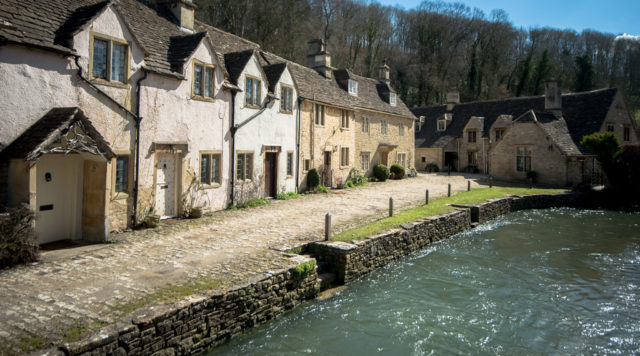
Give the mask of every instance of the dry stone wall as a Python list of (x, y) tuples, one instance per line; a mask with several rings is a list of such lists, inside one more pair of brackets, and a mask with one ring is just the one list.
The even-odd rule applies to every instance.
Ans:
[(103, 329), (91, 338), (77, 342), (63, 345), (60, 349), (49, 352), (54, 354), (79, 355), (181, 355), (200, 354), (249, 328), (256, 326), (277, 317), (308, 299), (314, 298), (320, 289), (316, 267), (307, 276), (297, 278), (288, 270), (281, 271), (261, 280), (229, 290), (198, 295), (171, 305), (157, 304), (140, 309), (127, 319)]

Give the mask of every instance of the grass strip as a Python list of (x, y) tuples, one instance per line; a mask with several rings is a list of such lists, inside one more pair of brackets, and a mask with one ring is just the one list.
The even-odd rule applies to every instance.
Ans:
[(438, 215), (454, 210), (449, 204), (476, 204), (484, 202), (490, 199), (500, 198), (509, 195), (559, 194), (567, 191), (564, 189), (547, 189), (508, 187), (495, 187), (491, 188), (482, 188), (469, 191), (461, 192), (450, 197), (443, 197), (431, 200), (429, 204), (406, 210), (397, 213), (392, 217), (383, 218), (367, 225), (340, 233), (332, 236), (331, 241), (342, 241), (347, 242), (361, 239), (378, 234), (383, 231), (395, 228), (403, 224), (415, 221), (421, 218)]

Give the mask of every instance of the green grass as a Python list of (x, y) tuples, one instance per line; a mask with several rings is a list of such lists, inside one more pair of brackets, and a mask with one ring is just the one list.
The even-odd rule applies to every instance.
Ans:
[(311, 273), (316, 265), (316, 261), (315, 260), (312, 260), (302, 263), (297, 266), (290, 269), (290, 271), (292, 274), (294, 278), (301, 278), (305, 277), (310, 273)]
[(268, 200), (264, 198), (260, 198), (258, 199), (252, 200), (245, 203), (238, 204), (237, 207), (240, 209), (255, 207), (264, 205), (268, 204)]
[(343, 232), (332, 236), (331, 240), (348, 242), (354, 240), (362, 239), (416, 220), (426, 217), (438, 215), (454, 210), (449, 204), (475, 204), (483, 202), (489, 199), (500, 198), (509, 195), (555, 194), (567, 191), (563, 189), (539, 189), (500, 187), (486, 188), (476, 189), (469, 192), (463, 192), (447, 197), (431, 200), (428, 205), (425, 205), (399, 212), (392, 217), (383, 218), (372, 223), (361, 227)]
[(290, 192), (286, 193), (278, 193), (275, 198), (277, 200), (288, 200), (300, 197), (303, 195), (293, 192)]

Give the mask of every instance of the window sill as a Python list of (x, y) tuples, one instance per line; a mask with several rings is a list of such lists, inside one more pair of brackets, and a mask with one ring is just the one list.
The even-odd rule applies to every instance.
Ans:
[(125, 200), (129, 198), (129, 194), (125, 192), (115, 192), (114, 191), (112, 200)]
[(343, 131), (349, 131), (349, 128), (347, 127), (348, 128), (340, 127), (340, 130)]
[(281, 110), (279, 110), (280, 113), (285, 114), (293, 114), (293, 111)]
[(260, 106), (258, 105), (250, 104), (246, 104), (246, 102), (244, 108), (259, 109), (260, 109)]
[(237, 180), (236, 183), (236, 185), (240, 185), (247, 184), (252, 182), (252, 180)]
[(200, 186), (200, 190), (214, 189), (217, 188), (221, 187), (221, 184), (219, 183), (213, 183), (211, 184), (201, 184)]
[(340, 165), (340, 169), (347, 169), (351, 167), (348, 165)]
[(207, 102), (214, 102), (217, 101), (213, 98), (205, 97), (197, 95), (192, 95), (191, 98), (193, 100)]
[(91, 82), (97, 85), (101, 85), (106, 86), (123, 89), (128, 89), (130, 88), (130, 84), (126, 83), (111, 81), (99, 78), (91, 78)]
[(293, 177), (293, 175), (288, 175), (287, 174), (286, 179), (292, 179)]

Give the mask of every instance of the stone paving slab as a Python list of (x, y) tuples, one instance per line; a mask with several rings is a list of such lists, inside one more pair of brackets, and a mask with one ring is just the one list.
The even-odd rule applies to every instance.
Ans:
[(466, 190), (469, 177), (473, 188), (483, 184), (481, 175), (421, 174), (415, 178), (377, 183), (327, 194), (314, 194), (287, 201), (272, 201), (269, 205), (235, 211), (224, 211), (196, 220), (187, 220), (174, 224), (162, 224), (159, 228), (126, 232), (115, 236), (118, 243), (89, 246), (71, 250), (45, 252), (40, 262), (0, 271), (0, 355), (16, 353), (16, 345), (22, 343), (21, 348), (44, 347), (61, 342), (65, 336), (113, 322), (122, 317), (127, 305), (152, 295), (168, 285), (186, 285), (204, 280), (220, 282), (220, 287), (228, 287), (262, 276), (271, 271), (289, 267), (293, 263), (281, 250), (323, 238), (324, 216), (328, 211), (333, 217), (334, 232), (339, 232), (385, 216), (388, 211), (388, 199), (392, 196), (397, 210), (421, 204), (424, 200), (425, 189), (429, 188), (431, 197), (447, 195), (447, 184), (451, 183), (454, 191)]

